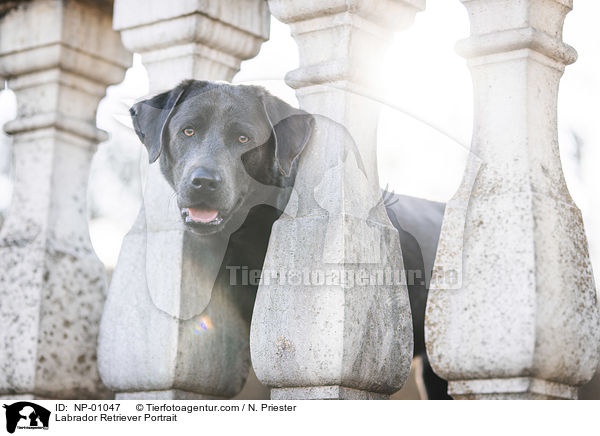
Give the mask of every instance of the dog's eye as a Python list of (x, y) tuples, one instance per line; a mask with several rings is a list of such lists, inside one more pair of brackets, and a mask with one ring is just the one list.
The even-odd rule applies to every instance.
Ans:
[(238, 141), (243, 144), (247, 143), (250, 139), (249, 137), (242, 135), (241, 134), (238, 138)]
[(186, 136), (190, 136), (194, 135), (194, 130), (190, 128), (187, 128), (183, 130), (183, 132)]

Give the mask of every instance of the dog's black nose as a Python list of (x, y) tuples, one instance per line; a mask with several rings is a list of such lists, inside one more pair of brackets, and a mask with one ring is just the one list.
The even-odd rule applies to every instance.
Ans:
[(217, 190), (221, 182), (221, 178), (219, 174), (213, 171), (201, 167), (194, 170), (191, 175), (191, 184), (194, 188), (198, 190), (209, 191), (213, 191)]

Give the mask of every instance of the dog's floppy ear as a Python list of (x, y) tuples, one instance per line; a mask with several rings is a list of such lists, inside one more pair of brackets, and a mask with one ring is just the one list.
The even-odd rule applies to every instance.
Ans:
[(162, 151), (164, 143), (165, 127), (175, 111), (175, 108), (187, 88), (187, 84), (185, 82), (170, 91), (159, 94), (152, 98), (138, 102), (129, 109), (132, 119), (135, 131), (141, 141), (147, 147), (149, 158), (149, 162), (152, 163), (158, 159)]
[(295, 161), (301, 153), (307, 144), (314, 127), (315, 121), (313, 116), (304, 111), (295, 108), (268, 93), (263, 96), (263, 103), (267, 118), (271, 126), (275, 143), (275, 158), (279, 169), (286, 177), (290, 176), (292, 167)]

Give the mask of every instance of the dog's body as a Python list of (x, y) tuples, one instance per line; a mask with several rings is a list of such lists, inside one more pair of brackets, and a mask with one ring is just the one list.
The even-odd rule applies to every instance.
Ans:
[[(257, 287), (254, 281), (231, 284), (231, 269), (244, 267), (251, 271), (262, 268), (273, 223), (280, 217), (290, 197), (295, 178), (298, 158), (309, 139), (314, 123), (313, 116), (290, 106), (257, 87), (194, 81), (186, 81), (172, 90), (136, 104), (131, 110), (135, 131), (147, 148), (151, 163), (159, 159), (162, 172), (177, 194), (177, 201), (186, 228), (198, 238), (224, 237), (228, 244), (214, 288), (219, 293), (212, 298), (224, 296), (229, 302), (233, 302), (249, 326)], [(447, 398), (446, 382), (436, 377), (426, 359), (423, 328), (427, 292), (426, 271), (431, 271), (444, 208), (442, 204), (396, 195), (384, 194), (388, 216), (399, 232), (406, 271), (420, 271), (416, 283), (408, 283), (415, 338), (415, 355), (423, 358), (423, 379), (429, 398)]]
[(429, 286), (429, 281), (435, 257), (445, 206), (444, 204), (401, 195), (384, 193), (387, 214), (399, 234), (405, 270), (413, 273), (408, 275), (408, 289), (413, 323), (414, 343), (414, 355), (421, 358), (421, 379), (428, 399), (451, 399), (447, 393), (447, 382), (436, 375), (429, 364), (425, 348), (424, 326), (425, 318), (425, 310)]

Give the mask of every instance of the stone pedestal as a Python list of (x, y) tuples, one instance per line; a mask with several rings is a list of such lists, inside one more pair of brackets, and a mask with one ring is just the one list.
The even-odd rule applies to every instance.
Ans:
[(272, 399), (306, 399), (385, 398), (402, 387), (409, 373), (413, 344), (410, 308), (405, 284), (371, 280), (386, 269), (403, 275), (398, 233), (388, 220), (380, 195), (376, 161), (376, 132), (379, 106), (367, 96), (377, 93), (377, 70), (393, 31), (411, 23), (416, 12), (424, 7), (424, 1), (309, 1), (271, 0), (269, 4), (272, 14), (290, 26), (300, 51), (300, 68), (287, 74), (286, 82), (296, 89), (301, 108), (314, 115), (317, 121), (312, 137), (300, 160), (296, 186), (298, 197), (297, 208), (274, 224), (263, 274), (271, 280), (260, 285), (254, 310), (251, 333), (251, 351), (253, 366), (260, 381), (273, 388)]
[[(149, 166), (144, 195), (144, 203), (136, 222), (124, 240), (103, 316), (99, 346), (99, 365), (103, 381), (118, 393), (116, 398), (203, 398), (232, 397), (242, 389), (249, 369), (248, 324), (228, 299), (211, 298), (215, 275), (221, 261), (212, 248), (199, 246), (198, 238), (184, 230), (173, 192), (161, 173), (158, 162)], [(260, 0), (237, 0), (228, 2), (199, 0), (170, 2), (155, 0), (144, 2), (142, 9), (138, 0), (116, 0), (115, 5), (115, 29), (119, 30), (126, 48), (141, 53), (143, 62), (148, 71), (152, 94), (169, 89), (185, 79), (230, 80), (238, 70), (241, 62), (256, 55), (262, 42), (268, 38), (269, 17), (266, 3)], [(204, 316), (219, 324), (213, 329), (199, 329)]]
[[(472, 152), (461, 189), (447, 205), (427, 309), (426, 334), (429, 359), (437, 374), (449, 380), (449, 393), (456, 399), (576, 398), (576, 388), (590, 380), (598, 364), (600, 331), (595, 288), (581, 214), (569, 194), (562, 172), (558, 147), (556, 110), (559, 81), (565, 66), (575, 61), (576, 51), (562, 42), (562, 24), (572, 5), (570, 0), (500, 2), (492, 0), (463, 0), (471, 18), (471, 37), (457, 45), (458, 51), (468, 59), (474, 82), (475, 113)], [(450, 286), (445, 273), (455, 270), (461, 279), (456, 286)]]
[(132, 57), (122, 46), (118, 34), (112, 30), (112, 2), (60, 1), (43, 1), (21, 2), (0, 18), (0, 75), (8, 79), (9, 87), (17, 93), (18, 117), (3, 127), (13, 138), (15, 186), (10, 210), (0, 234), (0, 394), (11, 397), (32, 398), (108, 398), (111, 394), (100, 382), (96, 362), (96, 340), (105, 291), (105, 270), (92, 249), (87, 227), (86, 190), (90, 161), (98, 142), (106, 138), (106, 134), (95, 127), (96, 108), (108, 85), (120, 82)]

